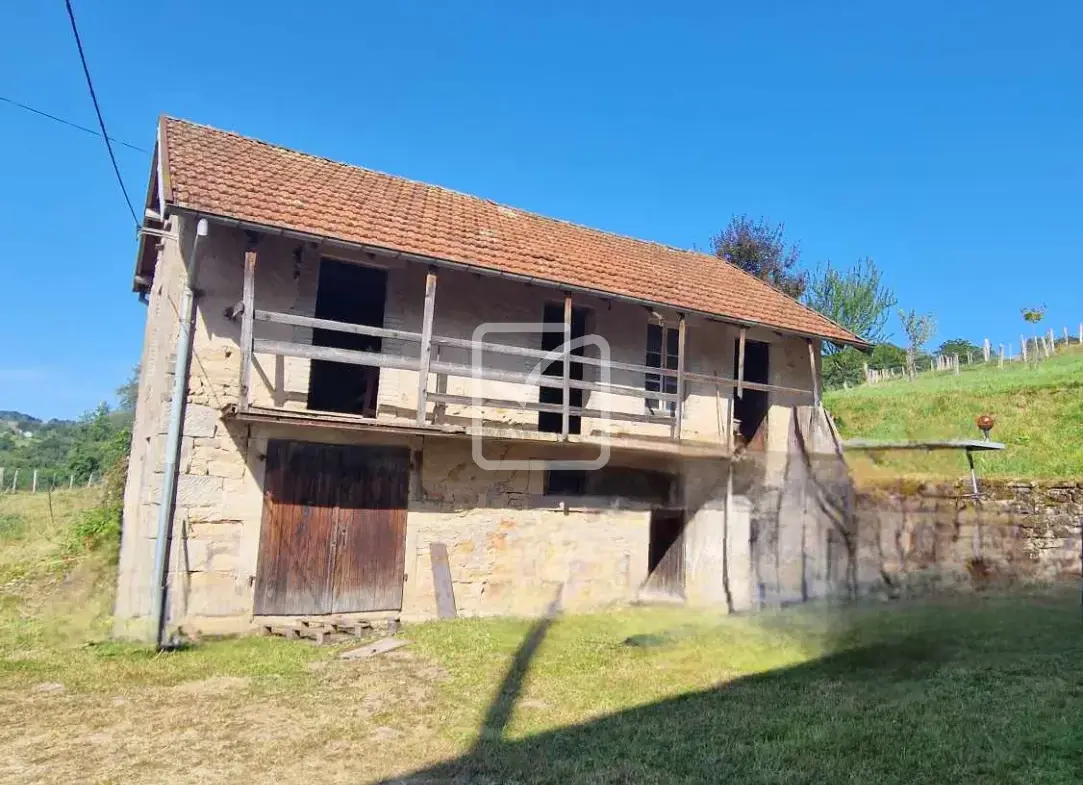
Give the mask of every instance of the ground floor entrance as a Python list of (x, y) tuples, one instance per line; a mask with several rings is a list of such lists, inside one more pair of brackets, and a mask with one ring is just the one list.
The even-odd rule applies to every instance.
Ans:
[(402, 603), (410, 455), (406, 448), (334, 445), (274, 440), (268, 442), (265, 487), (253, 612), (258, 615), (300, 615), (398, 610)]

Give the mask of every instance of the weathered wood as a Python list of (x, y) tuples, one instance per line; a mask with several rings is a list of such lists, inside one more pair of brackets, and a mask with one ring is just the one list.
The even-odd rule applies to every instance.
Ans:
[(744, 387), (744, 372), (747, 328), (741, 327), (739, 334), (738, 363), (736, 393), (737, 397), (743, 399)]
[[(371, 366), (413, 370), (419, 370), (419, 359), (398, 355), (315, 346), (300, 343), (255, 339), (254, 352)], [(563, 381), (559, 378), (541, 376), (532, 380), (527, 373), (487, 368), (474, 369), (467, 365), (433, 360), (430, 364), (430, 373), (467, 377), (476, 376), (481, 379), (517, 383), (531, 383), (537, 386), (563, 388)], [(646, 391), (642, 388), (611, 384), (607, 385), (572, 379), (569, 384), (572, 389), (581, 389), (643, 399), (648, 398), (675, 402), (676, 395), (650, 391)]]
[(990, 360), (991, 347), (991, 343), (989, 338), (985, 338), (983, 342), (983, 354), (984, 362), (988, 363)]
[[(679, 440), (681, 433), (681, 427), (683, 418), (685, 377), (684, 375), (686, 335), (686, 321), (684, 315), (680, 313), (678, 323), (678, 353), (677, 362), (676, 393), (677, 398), (671, 430), (671, 437)], [(667, 347), (663, 346), (662, 356), (667, 357)]]
[(430, 370), (435, 297), (437, 278), (436, 273), (431, 270), (427, 273), (425, 288), (419, 367), (418, 389), (417, 424), (422, 425), (426, 422), (426, 397)]
[(32, 476), (32, 486), (31, 490), (33, 494), (37, 492), (38, 478), (38, 470), (34, 468)]
[[(747, 380), (742, 382), (743, 389), (761, 391), (811, 395), (815, 391), (808, 389), (791, 387), (753, 382)], [(684, 376), (686, 381), (691, 381), (712, 384), (722, 387), (734, 387), (738, 386), (738, 380), (727, 377), (703, 374), (685, 371)], [(658, 393), (651, 392), (650, 397), (658, 397)]]
[(568, 437), (570, 430), (570, 416), (571, 400), (570, 402), (572, 320), (572, 299), (570, 294), (566, 294), (564, 301), (563, 342), (562, 397), (562, 417), (561, 434), (564, 439)]
[(432, 542), (430, 546), (430, 556), (433, 575), (433, 579), (438, 618), (443, 619), (455, 618), (457, 613), (447, 550), (445, 543)]
[(346, 333), (416, 342), (421, 340), (421, 334), (409, 331), (391, 329), (298, 315), (258, 310), (255, 313), (255, 320), (287, 325), (334, 331)]
[[(477, 342), (465, 339), (433, 335), (433, 344), (458, 348), (473, 349), (514, 356), (554, 361), (551, 351), (483, 342)], [(574, 363), (592, 367), (605, 367), (610, 369), (675, 377), (678, 372), (674, 369), (657, 368), (643, 365), (583, 356), (576, 356)], [(658, 398), (653, 392), (651, 398)]]
[(419, 370), (419, 360), (401, 355), (317, 346), (298, 343), (256, 339), (254, 345), (254, 352), (337, 362), (367, 366), (384, 367), (408, 370)]
[[(446, 404), (468, 406), (478, 406), (490, 408), (515, 409), (559, 413), (563, 411), (563, 404), (487, 398), (438, 393), (433, 392), (429, 394), (431, 400)], [(614, 411), (607, 411), (576, 407), (570, 407), (570, 415), (600, 419), (608, 418), (614, 420), (658, 424), (671, 424), (673, 417), (667, 414), (654, 415)]]
[(1021, 335), (1021, 355), (1023, 362), (1027, 362), (1028, 358), (1027, 341), (1025, 337)]
[(301, 615), (400, 609), (404, 562), (408, 451), (399, 448), (345, 446), (271, 440), (268, 445), (266, 490), (255, 587), (255, 614), (260, 615)]
[(249, 249), (245, 254), (243, 281), (241, 325), (241, 362), (238, 404), (238, 408), (242, 411), (247, 409), (249, 397), (249, 388), (253, 359), (254, 323), (254, 281), (257, 262), (257, 252)]
[(819, 407), (821, 404), (820, 379), (815, 346), (812, 340), (808, 338), (807, 343), (813, 389), (812, 390), (814, 406)]

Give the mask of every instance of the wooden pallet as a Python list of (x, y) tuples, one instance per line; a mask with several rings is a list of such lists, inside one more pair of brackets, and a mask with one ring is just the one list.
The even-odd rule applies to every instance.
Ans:
[(262, 625), (262, 634), (267, 635), (278, 635), (292, 640), (307, 639), (315, 641), (317, 645), (342, 642), (351, 638), (363, 638), (376, 631), (396, 631), (400, 625), (397, 619), (376, 620), (325, 616), (317, 617), (301, 617), (287, 621), (278, 621)]

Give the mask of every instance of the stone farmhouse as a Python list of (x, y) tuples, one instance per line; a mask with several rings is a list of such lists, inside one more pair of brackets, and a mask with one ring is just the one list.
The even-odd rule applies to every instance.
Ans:
[(795, 412), (819, 411), (818, 366), (822, 340), (864, 347), (859, 338), (764, 283), (713, 256), (602, 232), (438, 187), (317, 157), (183, 120), (163, 118), (159, 126), (133, 285), (148, 308), (124, 515), (116, 611), (116, 634), (159, 641), (176, 631), (239, 633), (280, 618), (389, 616), (409, 620), (449, 615), (540, 614), (556, 600), (565, 609), (582, 610), (660, 598), (695, 604), (747, 605), (752, 588), (739, 563), (748, 549), (750, 500), (725, 477), (735, 457), (750, 451), (785, 455)]

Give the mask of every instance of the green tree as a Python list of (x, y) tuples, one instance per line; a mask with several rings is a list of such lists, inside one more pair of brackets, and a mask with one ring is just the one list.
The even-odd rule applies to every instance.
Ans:
[(728, 225), (717, 235), (711, 238), (711, 244), (715, 255), (779, 289), (794, 298), (800, 298), (804, 292), (808, 281), (807, 273), (799, 269), (800, 253), (798, 246), (785, 240), (783, 223), (774, 224), (763, 218), (757, 220), (745, 215), (733, 216)]
[(908, 339), (906, 354), (908, 375), (912, 381), (916, 376), (917, 371), (916, 364), (918, 356), (935, 331), (936, 320), (934, 314), (917, 314), (913, 308), (908, 312), (899, 309), (899, 316)]
[(953, 338), (941, 343), (936, 352), (943, 356), (958, 355), (965, 358), (969, 355), (975, 355), (982, 354), (983, 349), (964, 338)]
[[(870, 343), (882, 343), (890, 309), (897, 304), (897, 299), (892, 291), (883, 284), (883, 275), (871, 258), (865, 257), (846, 270), (835, 269), (829, 261), (818, 270), (811, 280), (805, 295), (806, 304)], [(842, 347), (828, 343), (825, 347), (825, 353), (829, 355), (841, 351)]]

